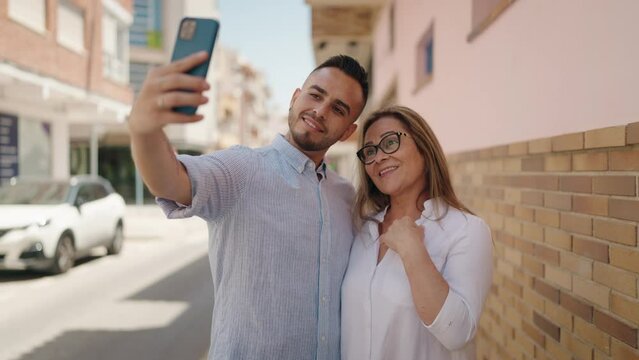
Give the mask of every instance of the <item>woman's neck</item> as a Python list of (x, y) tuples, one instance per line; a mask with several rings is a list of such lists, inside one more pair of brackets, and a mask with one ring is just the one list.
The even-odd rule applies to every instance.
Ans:
[(421, 193), (391, 196), (388, 210), (386, 214), (385, 220), (387, 219), (391, 221), (407, 216), (412, 219), (416, 219), (420, 217), (423, 210), (422, 205), (430, 197), (424, 192)]

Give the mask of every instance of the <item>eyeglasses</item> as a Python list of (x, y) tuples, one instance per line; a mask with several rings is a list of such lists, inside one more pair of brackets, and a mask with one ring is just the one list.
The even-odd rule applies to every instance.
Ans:
[(356, 153), (361, 162), (367, 165), (373, 163), (379, 149), (386, 154), (391, 154), (395, 152), (399, 149), (400, 145), (400, 141), (401, 135), (407, 136), (407, 134), (400, 132), (393, 132), (395, 133), (390, 133), (381, 138), (380, 142), (376, 145), (368, 145), (364, 146)]

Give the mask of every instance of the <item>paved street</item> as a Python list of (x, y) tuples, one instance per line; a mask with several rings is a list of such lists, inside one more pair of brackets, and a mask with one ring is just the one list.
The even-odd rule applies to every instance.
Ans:
[(0, 272), (0, 359), (201, 359), (205, 357), (209, 342), (212, 293), (207, 255), (206, 225), (199, 219), (172, 221), (164, 220), (156, 207), (128, 208), (125, 248), (119, 256), (103, 256), (98, 253), (82, 261), (68, 273), (60, 276), (49, 276), (28, 272)]

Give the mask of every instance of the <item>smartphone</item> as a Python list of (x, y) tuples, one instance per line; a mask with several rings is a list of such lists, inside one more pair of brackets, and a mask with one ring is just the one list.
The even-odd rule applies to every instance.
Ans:
[[(206, 51), (209, 56), (208, 60), (189, 70), (187, 73), (193, 75), (205, 78), (207, 74), (219, 28), (219, 21), (211, 19), (187, 17), (182, 19), (180, 23), (172, 56), (171, 62), (183, 58), (200, 51)], [(191, 106), (173, 107), (173, 111), (189, 115), (195, 114), (198, 107)]]

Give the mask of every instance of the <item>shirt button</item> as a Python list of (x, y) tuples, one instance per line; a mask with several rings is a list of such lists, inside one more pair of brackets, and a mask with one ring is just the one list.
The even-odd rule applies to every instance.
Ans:
[(321, 299), (322, 303), (325, 303), (327, 301), (327, 297), (325, 296), (324, 295)]
[(326, 258), (324, 257), (321, 258), (321, 263), (326, 263)]
[(324, 342), (326, 341), (326, 337), (322, 335), (321, 337), (321, 341)]

